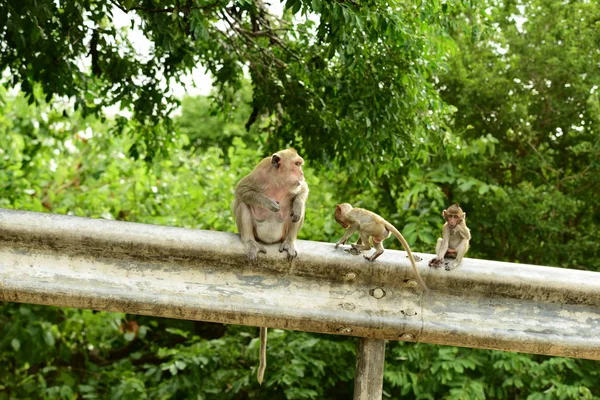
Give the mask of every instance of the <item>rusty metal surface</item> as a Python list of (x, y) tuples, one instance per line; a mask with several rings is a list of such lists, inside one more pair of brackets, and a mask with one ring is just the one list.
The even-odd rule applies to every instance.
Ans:
[(0, 209), (0, 301), (6, 301), (86, 308), (167, 317), (269, 327), (394, 340), (401, 340), (575, 357), (600, 360), (600, 273), (480, 260), (467, 258), (459, 269), (450, 272), (428, 269), (427, 264), (434, 254), (418, 254), (424, 259), (417, 264), (431, 292), (425, 295), (416, 287), (404, 252), (387, 250), (374, 264), (335, 248), (332, 243), (298, 241), (299, 258), (289, 263), (275, 246), (267, 246), (268, 253), (255, 266), (247, 263), (237, 234), (187, 229)]

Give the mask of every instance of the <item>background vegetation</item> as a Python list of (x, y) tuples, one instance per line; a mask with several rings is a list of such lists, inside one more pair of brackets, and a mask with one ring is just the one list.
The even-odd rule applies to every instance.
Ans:
[[(311, 190), (302, 238), (332, 242), (342, 233), (331, 217), (334, 205), (343, 199), (375, 210), (400, 227), (415, 250), (431, 252), (441, 224), (440, 210), (456, 201), (466, 210), (473, 237), (470, 257), (599, 271), (600, 190), (600, 5), (587, 1), (525, 0), (518, 2), (319, 1), (287, 0), (284, 16), (275, 18), (260, 0), (166, 3), (150, 0), (48, 2), (5, 0), (0, 8), (0, 65), (5, 83), (0, 90), (0, 207), (235, 232), (229, 206), (234, 185), (262, 156), (277, 148), (293, 144), (307, 160), (306, 174)], [(352, 398), (355, 341), (350, 338), (276, 330), (270, 333), (268, 380), (260, 388), (254, 378), (257, 361), (257, 330), (253, 328), (11, 303), (0, 303), (0, 399), (151, 398), (248, 399), (319, 399)], [(388, 398), (455, 399), (600, 399), (600, 364), (591, 361), (408, 343), (388, 344), (384, 389)], [(212, 96), (183, 98), (180, 111), (169, 87), (199, 62), (215, 77)], [(142, 55), (112, 20), (122, 12), (136, 16), (133, 22), (153, 44), (150, 57)], [(103, 109), (115, 104), (132, 116), (105, 117)]]

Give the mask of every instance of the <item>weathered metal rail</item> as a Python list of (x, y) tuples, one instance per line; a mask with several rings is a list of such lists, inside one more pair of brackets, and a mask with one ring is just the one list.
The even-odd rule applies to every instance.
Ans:
[(600, 273), (466, 258), (460, 268), (451, 272), (429, 269), (426, 264), (434, 255), (419, 254), (423, 259), (418, 266), (431, 291), (425, 294), (416, 284), (404, 252), (387, 250), (374, 264), (335, 248), (332, 243), (298, 241), (299, 257), (291, 263), (271, 245), (255, 266), (247, 262), (238, 236), (231, 233), (188, 229), (0, 209), (0, 301), (19, 302), (125, 312), (139, 314), (356, 336), (374, 339), (400, 340), (583, 358), (600, 360)]

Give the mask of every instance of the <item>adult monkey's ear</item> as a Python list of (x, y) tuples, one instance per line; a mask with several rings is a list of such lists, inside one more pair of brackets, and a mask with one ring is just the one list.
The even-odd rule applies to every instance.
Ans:
[(274, 154), (273, 154), (271, 159), (271, 163), (274, 168), (279, 168), (281, 160), (281, 157), (276, 153)]

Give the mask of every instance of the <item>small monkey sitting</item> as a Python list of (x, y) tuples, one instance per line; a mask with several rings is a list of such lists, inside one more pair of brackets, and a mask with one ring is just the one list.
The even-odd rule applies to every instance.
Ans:
[(454, 204), (444, 210), (442, 214), (446, 222), (443, 226), (442, 231), (442, 238), (439, 238), (436, 245), (436, 257), (429, 261), (429, 266), (435, 268), (440, 268), (445, 261), (444, 258), (454, 258), (454, 260), (446, 264), (445, 270), (450, 271), (458, 267), (461, 263), (463, 258), (469, 247), (469, 242), (471, 238), (470, 230), (466, 225), (466, 215), (458, 204)]
[(363, 255), (367, 260), (373, 261), (382, 254), (384, 250), (382, 242), (393, 234), (398, 238), (407, 253), (413, 269), (418, 281), (427, 292), (428, 288), (423, 280), (415, 263), (415, 259), (407, 242), (400, 232), (391, 224), (378, 215), (368, 210), (361, 208), (355, 208), (348, 203), (337, 204), (334, 216), (335, 220), (343, 227), (347, 229), (342, 238), (335, 244), (336, 250), (340, 244), (345, 244), (353, 233), (358, 232), (360, 236), (358, 242), (351, 245), (351, 249), (347, 250), (352, 254), (357, 255), (364, 251), (370, 251), (372, 242), (376, 250), (371, 256)]

